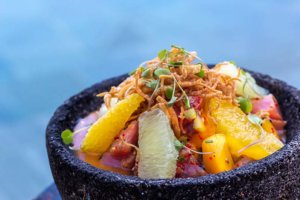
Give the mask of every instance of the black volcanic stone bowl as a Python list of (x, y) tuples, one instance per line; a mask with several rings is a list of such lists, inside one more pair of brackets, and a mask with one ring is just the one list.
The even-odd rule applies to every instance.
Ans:
[(293, 199), (300, 198), (300, 136), (299, 132), (300, 128), (300, 92), (293, 87), (288, 85), (282, 81), (257, 73), (252, 73), (255, 78), (260, 85), (270, 90), (277, 98), (281, 107), (284, 117), (288, 122), (286, 127), (287, 131), (287, 143), (281, 150), (266, 158), (235, 170), (214, 175), (209, 175), (197, 178), (150, 180), (145, 180), (132, 176), (127, 176), (98, 169), (76, 158), (68, 147), (64, 145), (60, 137), (60, 133), (65, 129), (74, 127), (78, 119), (85, 116), (100, 107), (102, 100), (94, 96), (100, 92), (107, 90), (112, 86), (118, 84), (126, 78), (125, 75), (109, 79), (95, 85), (72, 97), (57, 109), (47, 128), (46, 135), (46, 139), (49, 161), (55, 182), (63, 199), (167, 199), (238, 199), (242, 198), (253, 199)]

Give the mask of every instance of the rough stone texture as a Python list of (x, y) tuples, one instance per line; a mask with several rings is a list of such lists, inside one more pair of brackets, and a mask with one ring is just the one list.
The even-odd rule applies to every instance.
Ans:
[(238, 199), (242, 198), (259, 199), (291, 199), (300, 198), (300, 136), (299, 132), (300, 128), (300, 93), (296, 88), (292, 87), (281, 81), (258, 73), (252, 73), (259, 84), (268, 89), (278, 98), (284, 117), (288, 122), (287, 129), (287, 143), (281, 150), (266, 158), (238, 169), (216, 175), (209, 175), (204, 177), (181, 179), (159, 180), (143, 180), (137, 177), (122, 175), (98, 169), (76, 158), (70, 150), (62, 142), (60, 138), (60, 133), (67, 128), (72, 128), (75, 124), (78, 118), (82, 117), (99, 107), (102, 101), (94, 96), (99, 92), (106, 90), (124, 80), (125, 75), (107, 80), (95, 85), (72, 97), (61, 106), (57, 110), (49, 123), (46, 133), (46, 138), (49, 160), (54, 179), (63, 199)]

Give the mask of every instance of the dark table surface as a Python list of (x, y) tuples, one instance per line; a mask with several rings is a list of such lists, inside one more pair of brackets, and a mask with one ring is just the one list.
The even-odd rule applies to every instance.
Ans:
[(0, 5), (0, 133), (1, 138), (0, 153), (0, 199), (31, 199), (53, 182), (46, 153), (44, 132), (47, 122), (57, 106), (70, 96), (98, 81), (130, 71), (143, 61), (156, 56), (156, 52), (173, 44), (178, 44), (189, 50), (198, 50), (199, 56), (209, 63), (214, 63), (225, 60), (233, 60), (241, 66), (280, 78), (295, 86), (300, 87), (299, 73), (300, 47), (300, 1), (295, 0), (277, 1), (244, 1), (230, 0), (200, 1), (196, 0), (150, 1), (116, 1), (90, 0), (85, 1), (31, 0), (24, 1), (10, 0), (1, 0)]

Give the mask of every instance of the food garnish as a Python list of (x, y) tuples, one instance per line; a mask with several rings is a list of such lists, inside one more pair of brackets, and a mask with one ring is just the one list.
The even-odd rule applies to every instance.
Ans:
[(112, 143), (114, 139), (125, 126), (131, 115), (137, 110), (140, 105), (140, 103), (144, 101), (144, 98), (137, 94), (131, 94), (126, 98), (119, 102), (105, 114), (94, 123), (90, 128), (81, 146), (81, 150), (84, 152), (97, 155), (102, 155), (109, 147)]
[[(210, 68), (198, 57), (196, 52), (191, 52), (179, 46), (172, 45), (170, 50), (164, 49), (159, 52), (156, 58), (142, 63), (121, 83), (95, 96), (103, 99), (103, 103), (100, 107), (97, 117), (90, 126), (86, 127), (87, 131), (83, 132), (78, 127), (74, 130), (67, 129), (61, 133), (62, 141), (77, 153), (79, 158), (98, 168), (128, 175), (135, 175), (144, 179), (179, 178), (197, 177), (224, 172), (267, 157), (283, 147), (285, 140), (285, 132), (284, 127), (286, 123), (282, 117), (279, 105), (275, 97), (257, 83), (250, 73), (242, 69), (233, 61), (222, 62)], [(80, 122), (89, 118), (83, 118)]]

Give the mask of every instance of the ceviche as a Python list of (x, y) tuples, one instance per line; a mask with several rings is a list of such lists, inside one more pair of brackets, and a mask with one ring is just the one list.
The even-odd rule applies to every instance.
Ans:
[(266, 89), (258, 85), (251, 74), (240, 68), (233, 62), (222, 62), (210, 68), (198, 57), (196, 52), (190, 52), (181, 47), (173, 45), (170, 50), (165, 49), (159, 52), (157, 57), (143, 63), (122, 82), (116, 86), (112, 86), (109, 91), (105, 91), (99, 94), (94, 98), (103, 98), (103, 103), (98, 110), (79, 120), (73, 130), (67, 129), (61, 133), (62, 141), (71, 148), (80, 159), (98, 168), (128, 175), (133, 175), (147, 179), (199, 177), (209, 174), (215, 174), (234, 169), (264, 158), (282, 148), (285, 142), (285, 132), (284, 127), (286, 123), (282, 117), (276, 98)]

